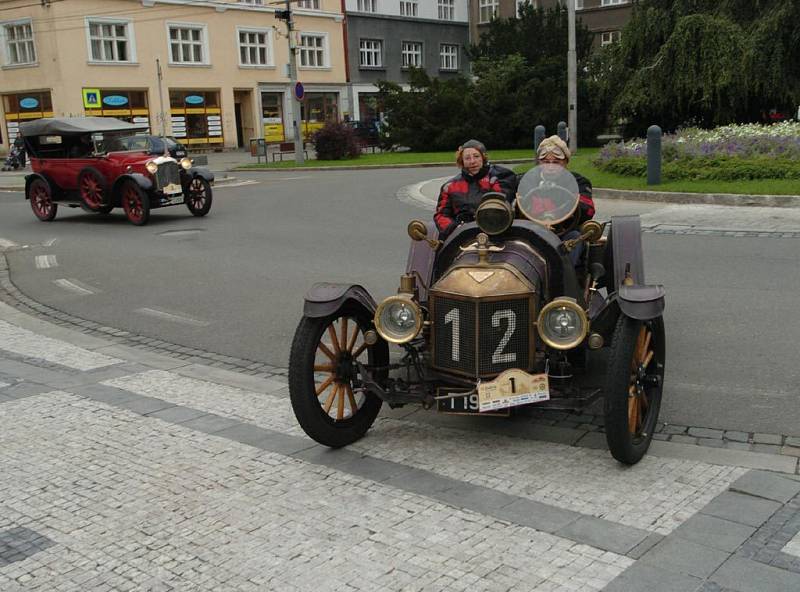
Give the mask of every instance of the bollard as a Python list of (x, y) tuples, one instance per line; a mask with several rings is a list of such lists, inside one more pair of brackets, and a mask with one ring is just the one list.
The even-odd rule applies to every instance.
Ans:
[(661, 149), (662, 131), (659, 126), (653, 125), (648, 128), (647, 133), (647, 185), (657, 185), (661, 184)]
[(534, 132), (534, 158), (538, 150), (539, 145), (546, 136), (546, 130), (545, 126), (541, 125), (536, 125)]
[(561, 120), (557, 125), (557, 134), (559, 138), (565, 142), (568, 142), (567, 133), (567, 124)]

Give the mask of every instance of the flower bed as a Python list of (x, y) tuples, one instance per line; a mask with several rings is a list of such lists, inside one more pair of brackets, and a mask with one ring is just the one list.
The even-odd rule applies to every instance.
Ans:
[[(768, 126), (754, 124), (730, 125), (710, 130), (687, 128), (670, 135), (665, 135), (662, 140), (662, 176), (665, 181), (680, 180), (800, 179), (800, 122), (784, 122)], [(610, 144), (602, 149), (593, 164), (602, 170), (627, 176), (645, 177), (647, 169), (645, 140), (638, 139), (633, 141)]]

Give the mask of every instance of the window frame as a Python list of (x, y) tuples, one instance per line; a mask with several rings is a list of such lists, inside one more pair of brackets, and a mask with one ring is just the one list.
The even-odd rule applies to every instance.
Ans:
[[(600, 33), (600, 43), (601, 47), (617, 43), (621, 40), (621, 30), (611, 30), (609, 31), (604, 31)], [(606, 42), (605, 37), (607, 34), (609, 38)]]
[[(0, 37), (2, 37), (2, 67), (11, 69), (27, 67), (38, 66), (38, 49), (35, 38), (36, 36), (33, 27), (33, 18), (22, 18), (20, 19), (13, 19), (0, 21)], [(24, 26), (25, 25), (29, 26), (31, 34), (29, 42), (30, 42), (33, 52), (33, 61), (15, 63), (11, 62), (11, 57), (10, 46), (7, 28), (12, 27)], [(29, 40), (25, 40), (26, 44)]]
[[(401, 69), (407, 70), (413, 67), (420, 68), (425, 68), (424, 51), (424, 43), (421, 41), (401, 40)], [(411, 55), (418, 55), (418, 59), (419, 63), (413, 65), (405, 63), (406, 54)], [(418, 47), (418, 52), (406, 51), (406, 45), (412, 45)]]
[[(187, 67), (202, 67), (211, 65), (208, 38), (208, 27), (207, 23), (203, 23), (179, 21), (165, 21), (168, 60), (168, 64), (172, 66)], [(173, 41), (170, 34), (172, 29), (189, 29), (201, 31), (201, 38), (199, 44), (201, 48), (201, 61), (197, 62), (177, 61), (173, 59), (172, 47)], [(181, 40), (176, 40), (180, 43), (187, 43)]]
[[(378, 12), (377, 0), (357, 0), (357, 11), (370, 14)], [(368, 2), (370, 9), (365, 8)]]
[[(499, 11), (499, 0), (478, 0), (478, 24), (486, 24), (490, 23), (493, 19), (497, 18)], [(492, 8), (492, 15), (489, 19), (484, 19), (483, 14), (484, 9), (489, 9), (487, 8)]]
[[(115, 65), (137, 64), (137, 56), (135, 38), (134, 24), (132, 19), (117, 18), (109, 17), (95, 17), (88, 14), (85, 18), (85, 33), (87, 46), (88, 64)], [(127, 44), (128, 56), (128, 60), (117, 60), (97, 59), (93, 56), (92, 47), (91, 24), (108, 25), (124, 25), (126, 33), (125, 38)]]
[[(383, 39), (373, 38), (359, 38), (359, 69), (363, 69), (367, 70), (372, 69), (385, 69), (383, 63), (384, 43)], [(377, 44), (377, 55), (379, 63), (370, 65), (363, 63), (363, 56), (369, 53), (375, 54), (375, 49), (365, 49), (363, 46), (364, 43), (373, 43)]]
[[(458, 72), (460, 68), (460, 47), (458, 44), (450, 43), (439, 43), (439, 70), (445, 72)], [(455, 61), (455, 68), (448, 68), (444, 67), (443, 63), (445, 55), (444, 50), (446, 48), (455, 48), (455, 54), (451, 56)]]
[[(455, 21), (455, 0), (437, 0), (437, 16), (438, 20), (447, 21)], [(449, 17), (445, 16), (442, 16), (444, 10), (445, 14), (449, 14)]]
[[(297, 68), (305, 70), (315, 70), (330, 69), (330, 61), (329, 34), (326, 32), (312, 31), (299, 31), (299, 40), (301, 43), (298, 43), (297, 48)], [(322, 38), (322, 58), (323, 64), (314, 66), (302, 65), (302, 39), (304, 37), (317, 37)]]
[[(408, 18), (419, 18), (419, 2), (416, 0), (400, 0), (399, 4), (400, 16)], [(410, 14), (403, 12), (409, 8), (413, 8), (411, 12), (414, 14)]]
[[(305, 10), (321, 10), (320, 0), (298, 0), (297, 8)], [(315, 5), (313, 6), (304, 6), (303, 3), (305, 2), (309, 2)]]
[(628, 4), (630, 0), (601, 0), (601, 2), (600, 6), (603, 7), (617, 6), (619, 5)]
[[(236, 48), (238, 56), (238, 64), (240, 68), (275, 68), (274, 57), (273, 32), (272, 28), (236, 26)], [(266, 63), (262, 64), (250, 64), (242, 63), (241, 56), (242, 45), (241, 36), (242, 33), (253, 33), (265, 35), (266, 59)], [(249, 45), (246, 47), (258, 47)]]

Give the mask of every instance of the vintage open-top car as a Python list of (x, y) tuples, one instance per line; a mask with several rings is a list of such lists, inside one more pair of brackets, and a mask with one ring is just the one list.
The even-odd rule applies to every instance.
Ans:
[[(513, 207), (501, 194), (486, 194), (475, 214), (475, 221), (460, 225), (444, 242), (438, 240), (433, 224), (414, 220), (407, 228), (412, 241), (405, 275), (401, 276), (399, 292), (378, 303), (360, 285), (323, 283), (314, 285), (305, 298), (304, 313), (293, 340), (289, 366), (290, 399), (298, 422), (310, 437), (326, 446), (342, 447), (362, 437), (373, 423), (384, 401), (393, 407), (414, 403), (446, 413), (505, 415), (522, 406), (580, 410), (603, 396), (606, 439), (612, 456), (621, 462), (634, 465), (647, 452), (657, 422), (663, 387), (665, 352), (663, 286), (645, 284), (639, 216), (613, 217), (609, 223), (583, 222), (576, 237), (562, 240), (579, 202), (576, 179), (561, 166), (535, 167), (522, 178)], [(592, 371), (592, 357), (600, 360), (605, 376)], [(390, 346), (402, 348), (397, 355), (390, 355)]]
[(134, 133), (144, 131), (142, 126), (111, 118), (84, 117), (42, 119), (21, 124), (20, 129), (34, 172), (26, 177), (25, 193), (35, 215), (44, 222), (55, 219), (59, 203), (72, 207), (82, 207), (88, 211), (108, 214), (114, 207), (122, 207), (129, 221), (137, 226), (148, 223), (151, 209), (182, 204), (195, 216), (205, 216), (211, 208), (214, 176), (209, 170), (193, 166), (191, 159), (183, 158), (179, 161), (166, 154), (153, 156), (145, 145), (132, 149), (123, 141)]

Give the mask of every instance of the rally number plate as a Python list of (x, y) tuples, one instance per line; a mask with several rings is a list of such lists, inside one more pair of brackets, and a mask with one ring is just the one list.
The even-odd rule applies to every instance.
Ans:
[(457, 395), (437, 400), (437, 410), (442, 413), (461, 415), (500, 416), (507, 417), (510, 413), (510, 409), (504, 409), (481, 413), (479, 409), (478, 393), (459, 395), (453, 392), (446, 392), (440, 390), (437, 396)]
[(483, 382), (478, 385), (478, 408), (481, 413), (489, 412), (521, 405), (546, 401), (550, 399), (549, 386), (547, 374), (532, 374), (516, 369), (510, 369), (502, 373), (491, 381)]

